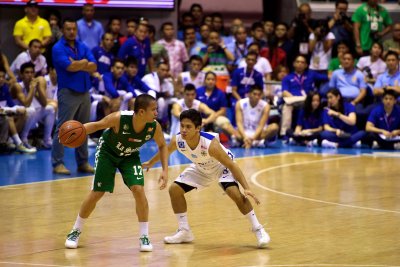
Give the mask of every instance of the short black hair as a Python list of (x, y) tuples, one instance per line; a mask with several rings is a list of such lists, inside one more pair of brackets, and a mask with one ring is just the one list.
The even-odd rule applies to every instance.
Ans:
[(146, 110), (153, 101), (155, 102), (156, 100), (154, 97), (148, 94), (140, 94), (136, 99), (134, 103), (134, 112), (137, 113), (138, 113), (140, 109), (142, 109)]
[(77, 23), (76, 19), (75, 19), (68, 17), (64, 19), (62, 25), (64, 28), (65, 23), (73, 23), (77, 24)]
[(185, 85), (184, 88), (184, 92), (189, 91), (195, 91), (196, 89), (196, 87), (191, 83), (189, 83)]
[(195, 7), (196, 9), (196, 7), (200, 9), (202, 12), (203, 10), (203, 8), (201, 4), (197, 3), (193, 3), (190, 8), (191, 13)]
[(257, 60), (258, 56), (258, 54), (256, 52), (252, 51), (251, 51), (246, 54), (246, 58), (249, 56), (255, 56)]
[(116, 57), (112, 63), (112, 67), (113, 67), (118, 63), (119, 63), (125, 66), (125, 62), (121, 59), (117, 58)]
[(35, 70), (35, 65), (31, 62), (27, 62), (23, 64), (22, 64), (20, 68), (20, 73), (24, 73), (24, 71), (28, 68), (33, 68), (31, 69)]
[(38, 39), (33, 39), (29, 42), (28, 46), (29, 48), (32, 47), (33, 44), (36, 43), (40, 43), (38, 44), (42, 45), (42, 42)]
[(388, 56), (392, 56), (391, 55), (396, 57), (397, 60), (399, 60), (399, 54), (397, 52), (393, 51), (390, 50), (390, 52), (389, 50), (385, 56), (385, 62), (387, 60)]
[(149, 34), (151, 34), (155, 35), (156, 33), (156, 29), (154, 25), (149, 24), (148, 26), (148, 30)]
[(254, 22), (251, 27), (251, 31), (254, 31), (258, 28), (264, 29), (264, 27), (262, 23), (260, 22)]
[(346, 0), (336, 0), (335, 5), (336, 8), (339, 4), (344, 4), (349, 5), (349, 2)]
[(202, 63), (203, 62), (201, 57), (198, 55), (192, 55), (189, 60), (189, 64), (190, 63), (193, 61), (200, 61)]
[(131, 65), (133, 65), (137, 67), (138, 66), (138, 62), (136, 58), (137, 57), (132, 56), (128, 56), (125, 60), (125, 66), (127, 67)]
[(396, 99), (398, 95), (396, 92), (397, 91), (392, 90), (384, 89), (383, 96), (381, 97), (385, 97), (386, 95), (390, 95), (394, 97)]
[(202, 118), (200, 112), (194, 109), (190, 109), (183, 111), (180, 115), (180, 121), (182, 121), (184, 119), (188, 119), (194, 124), (196, 128), (202, 125)]
[(174, 27), (173, 23), (168, 21), (169, 22), (165, 22), (161, 25), (160, 30), (162, 32), (163, 32), (165, 27), (167, 26), (171, 26)]
[(256, 84), (252, 85), (249, 91), (249, 93), (250, 93), (257, 90), (261, 92), (263, 92), (263, 88)]

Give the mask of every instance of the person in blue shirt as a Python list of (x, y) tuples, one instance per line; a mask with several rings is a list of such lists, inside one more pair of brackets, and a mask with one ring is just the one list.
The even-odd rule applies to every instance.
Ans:
[(291, 137), (289, 143), (294, 144), (299, 144), (304, 145), (311, 146), (317, 143), (320, 138), (320, 134), (323, 129), (323, 124), (322, 117), (323, 111), (321, 101), (321, 95), (317, 92), (314, 91), (309, 93), (306, 98), (303, 109), (301, 109), (298, 118), (296, 127), (294, 131), (289, 134)]
[(151, 47), (150, 41), (147, 37), (148, 31), (148, 26), (144, 24), (139, 24), (136, 29), (135, 35), (129, 38), (121, 47), (118, 53), (118, 58), (125, 60), (128, 56), (132, 56), (136, 58), (138, 62), (138, 75), (141, 79), (145, 75), (147, 63), (149, 66), (149, 71), (152, 72), (152, 64), (148, 63), (150, 59), (151, 62), (152, 58)]
[(197, 96), (196, 98), (216, 112), (216, 119), (213, 124), (205, 125), (205, 131), (210, 130), (214, 130), (214, 125), (217, 128), (222, 129), (222, 131), (228, 134), (234, 140), (240, 139), (240, 136), (237, 130), (233, 127), (231, 121), (226, 117), (227, 103), (226, 94), (216, 87), (216, 74), (212, 72), (206, 72), (204, 85), (196, 90)]
[(384, 90), (383, 96), (382, 103), (378, 104), (372, 111), (368, 119), (366, 126), (366, 130), (369, 134), (369, 139), (376, 142), (373, 146), (373, 148), (379, 147), (385, 149), (394, 149), (392, 148), (400, 149), (400, 108), (396, 104), (396, 94), (394, 90)]
[(85, 4), (84, 3), (82, 13), (84, 17), (77, 21), (78, 33), (78, 39), (81, 41), (91, 50), (100, 44), (104, 31), (102, 24), (98, 21), (94, 19), (95, 10), (93, 4)]
[(129, 82), (130, 86), (134, 89), (135, 93), (137, 96), (144, 93), (147, 93), (153, 96), (157, 93), (153, 90), (139, 78), (137, 74), (138, 72), (138, 63), (135, 57), (129, 56), (125, 61), (125, 72), (123, 75), (125, 79)]
[(387, 68), (386, 72), (378, 76), (377, 80), (375, 83), (373, 90), (374, 95), (379, 97), (383, 95), (385, 89), (388, 90), (392, 90), (398, 94), (400, 94), (400, 82), (399, 59), (399, 54), (393, 51), (389, 51), (385, 57), (385, 61)]
[(360, 146), (361, 144), (361, 140), (365, 135), (365, 131), (359, 131), (356, 126), (356, 121), (357, 119), (354, 105), (344, 100), (339, 90), (337, 89), (330, 89), (327, 94), (328, 107), (325, 108), (323, 115), (324, 130), (321, 134), (322, 146), (327, 148), (348, 147), (352, 147), (353, 145)]
[(246, 61), (247, 67), (243, 68), (238, 68), (233, 72), (231, 77), (232, 95), (234, 97), (233, 101), (232, 106), (235, 106), (236, 102), (243, 98), (245, 98), (250, 89), (254, 84), (261, 88), (264, 88), (263, 75), (259, 72), (254, 69), (254, 67), (257, 62), (258, 55), (254, 52), (249, 52), (246, 56)]
[(96, 60), (97, 64), (97, 71), (101, 74), (103, 74), (110, 71), (115, 57), (111, 50), (114, 44), (113, 41), (113, 35), (110, 33), (105, 33), (102, 37), (101, 45), (96, 47), (92, 49), (92, 52)]
[[(89, 122), (90, 116), (90, 98), (89, 91), (91, 87), (90, 74), (94, 73), (97, 69), (96, 60), (88, 47), (80, 41), (76, 40), (77, 34), (77, 25), (76, 21), (69, 19), (65, 19), (63, 25), (63, 37), (53, 46), (52, 51), (53, 63), (57, 73), (58, 89), (58, 118), (53, 140), (52, 155), (53, 172), (57, 174), (71, 174), (70, 170), (67, 169), (64, 164), (64, 147), (57, 138), (60, 126), (66, 121), (74, 119), (84, 123)], [(93, 173), (94, 169), (88, 164), (88, 152), (87, 141), (81, 146), (76, 149), (76, 159), (79, 172)]]

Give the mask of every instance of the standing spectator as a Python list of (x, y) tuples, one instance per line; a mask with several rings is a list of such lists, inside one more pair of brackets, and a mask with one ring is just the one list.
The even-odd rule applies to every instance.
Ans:
[(162, 23), (161, 30), (163, 38), (157, 42), (164, 46), (168, 52), (170, 68), (171, 73), (174, 79), (183, 71), (183, 67), (184, 63), (188, 61), (189, 57), (184, 43), (180, 41), (175, 38), (175, 33), (173, 23), (169, 22)]
[(369, 0), (365, 3), (361, 4), (356, 10), (352, 17), (352, 21), (354, 22), (354, 35), (356, 46), (356, 50), (359, 55), (364, 55), (370, 52), (373, 43), (378, 41), (391, 30), (392, 20), (389, 14), (386, 9), (382, 6), (378, 4), (378, 0)]
[(373, 91), (374, 95), (378, 96), (382, 96), (385, 90), (391, 90), (400, 95), (400, 72), (398, 67), (399, 65), (399, 54), (393, 51), (389, 51), (385, 56), (385, 60), (387, 68), (386, 72), (378, 76), (377, 80), (374, 86)]
[(313, 70), (322, 72), (327, 73), (329, 63), (331, 59), (332, 49), (333, 44), (335, 37), (333, 33), (329, 31), (326, 20), (321, 20), (318, 25), (315, 29), (313, 33), (310, 34), (309, 41), (309, 48), (311, 55), (310, 65), (310, 69)]
[(365, 136), (365, 131), (357, 131), (356, 122), (357, 119), (354, 105), (345, 101), (338, 89), (332, 89), (327, 93), (328, 107), (324, 111), (323, 118), (324, 130), (321, 134), (322, 142), (322, 146), (326, 148), (349, 147), (355, 146), (358, 147), (361, 145), (361, 139)]
[(225, 37), (225, 33), (223, 17), (221, 13), (216, 12), (212, 14), (211, 15), (211, 27), (212, 31), (215, 31), (219, 33), (222, 38)]
[(195, 3), (191, 5), (190, 9), (190, 13), (191, 13), (193, 17), (193, 21), (195, 28), (199, 29), (200, 25), (202, 24), (203, 14), (203, 9), (201, 5), (202, 4)]
[(335, 5), (335, 12), (332, 17), (328, 17), (328, 26), (330, 30), (335, 36), (334, 41), (334, 46), (340, 42), (345, 41), (353, 46), (354, 42), (353, 33), (353, 27), (351, 19), (347, 14), (348, 8), (348, 4), (349, 4), (347, 0), (336, 0)]
[(126, 20), (126, 36), (122, 36), (119, 40), (121, 47), (130, 37), (134, 36), (135, 33), (137, 28), (138, 22), (136, 19), (132, 18)]
[(14, 27), (13, 35), (15, 40), (16, 45), (23, 50), (28, 49), (28, 45), (32, 39), (38, 39), (42, 44), (44, 48), (51, 42), (51, 38), (52, 34), (49, 23), (38, 15), (39, 13), (38, 3), (34, 0), (29, 0), (26, 5), (25, 10), (25, 17), (17, 21)]
[[(53, 46), (53, 62), (57, 73), (58, 91), (58, 102), (59, 106), (56, 130), (53, 136), (58, 136), (60, 126), (65, 122), (73, 119), (85, 123), (89, 121), (90, 115), (90, 98), (89, 91), (91, 87), (90, 74), (95, 72), (97, 68), (94, 58), (89, 48), (80, 41), (76, 40), (77, 36), (77, 25), (76, 21), (69, 19), (65, 19), (63, 25), (63, 37)], [(60, 144), (58, 138), (53, 138), (52, 156), (53, 172), (59, 174), (68, 174), (72, 173), (64, 166), (64, 146)], [(87, 141), (75, 150), (76, 159), (79, 172), (93, 173), (94, 171), (88, 162), (88, 152)]]
[(317, 20), (312, 18), (312, 11), (311, 6), (307, 3), (302, 3), (298, 9), (298, 14), (294, 20), (292, 21), (291, 26), (288, 32), (289, 39), (293, 39), (293, 52), (295, 55), (298, 54), (306, 55), (308, 59), (309, 51), (309, 38), (310, 34), (314, 32), (314, 31), (317, 26)]
[(50, 25), (52, 34), (51, 39), (48, 46), (46, 50), (43, 54), (46, 59), (46, 60), (50, 65), (52, 62), (52, 48), (57, 41), (62, 37), (61, 24), (61, 15), (59, 11), (55, 9), (51, 9), (47, 11), (46, 19)]
[(161, 44), (157, 42), (155, 37), (156, 35), (156, 30), (154, 26), (155, 25), (148, 25), (149, 32), (148, 35), (151, 45), (151, 52), (153, 60), (152, 63), (153, 64), (152, 69), (156, 69), (156, 65), (160, 62), (169, 62), (169, 59), (168, 52), (165, 47)]
[(83, 16), (84, 17), (77, 21), (78, 33), (78, 39), (82, 42), (91, 50), (100, 44), (104, 31), (102, 24), (98, 21), (94, 20), (95, 10), (93, 4), (84, 4), (82, 12)]
[(113, 37), (113, 45), (111, 49), (112, 54), (116, 57), (121, 46), (120, 41), (121, 38), (124, 37), (121, 33), (121, 18), (116, 16), (111, 16), (109, 19), (109, 21), (107, 27), (107, 32), (111, 33)]
[(101, 45), (94, 48), (92, 50), (93, 55), (96, 60), (97, 64), (97, 71), (101, 74), (103, 74), (107, 72), (110, 72), (115, 56), (112, 52), (112, 48), (114, 44), (113, 37), (114, 36), (110, 33), (104, 33), (102, 37)]
[(397, 53), (398, 54), (400, 54), (400, 23), (396, 23), (393, 25), (392, 34), (392, 38), (390, 39), (385, 40), (383, 44), (385, 53), (384, 52), (385, 56), (388, 51), (393, 51)]
[[(138, 74), (141, 78), (145, 75), (148, 62), (152, 60), (151, 46), (150, 41), (147, 37), (148, 33), (148, 26), (141, 23), (137, 27), (134, 35), (127, 40), (122, 46), (118, 54), (118, 58), (125, 60), (128, 56), (132, 56), (136, 58), (138, 62)], [(153, 69), (150, 67), (150, 72)]]
[(11, 69), (17, 77), (19, 74), (21, 65), (24, 63), (29, 62), (33, 63), (35, 68), (35, 76), (44, 76), (47, 72), (47, 65), (46, 58), (41, 54), (41, 50), (42, 46), (40, 41), (38, 39), (34, 39), (30, 41), (28, 50), (19, 54), (11, 65)]
[(385, 90), (383, 94), (383, 99), (382, 103), (378, 105), (374, 108), (369, 116), (368, 121), (366, 125), (366, 131), (370, 133), (370, 137), (373, 141), (373, 148), (380, 148), (387, 149), (400, 148), (399, 144), (400, 140), (400, 108), (396, 104), (396, 92), (392, 90)]

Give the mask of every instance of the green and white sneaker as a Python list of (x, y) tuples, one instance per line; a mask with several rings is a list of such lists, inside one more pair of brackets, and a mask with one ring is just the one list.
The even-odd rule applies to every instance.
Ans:
[(79, 229), (73, 229), (67, 236), (67, 238), (65, 242), (65, 246), (66, 248), (75, 249), (78, 247), (78, 243), (81, 232)]
[(150, 241), (148, 236), (146, 235), (142, 235), (139, 239), (139, 244), (141, 253), (142, 252), (151, 252), (153, 249), (153, 247)]

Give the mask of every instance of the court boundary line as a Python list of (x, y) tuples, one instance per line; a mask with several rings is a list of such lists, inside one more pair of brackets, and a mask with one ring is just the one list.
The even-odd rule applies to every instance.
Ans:
[(48, 264), (31, 263), (15, 262), (6, 262), (0, 261), (0, 264), (8, 264), (17, 265), (34, 266), (38, 266), (55, 267), (72, 267), (76, 265), (64, 265)]
[[(275, 264), (271, 265), (266, 265), (269, 267), (400, 267), (400, 266), (396, 265), (369, 265), (359, 264), (361, 265), (353, 264), (280, 264), (276, 265)], [(259, 265), (257, 265), (244, 265), (240, 267), (255, 267)]]
[(267, 172), (274, 170), (294, 166), (305, 165), (310, 164), (330, 161), (347, 159), (354, 158), (358, 158), (363, 155), (351, 155), (353, 156), (335, 157), (331, 157), (326, 159), (306, 161), (300, 162), (291, 163), (279, 165), (263, 169), (255, 173), (250, 176), (250, 181), (260, 188), (270, 192), (290, 197), (308, 201), (320, 203), (345, 207), (352, 208), (368, 210), (372, 211), (385, 212), (389, 213), (400, 214), (400, 211), (382, 209), (372, 208), (365, 207), (347, 204), (344, 204), (336, 202), (327, 201), (316, 199), (305, 197), (287, 193), (270, 188), (261, 184), (257, 181), (257, 177), (262, 173)]

